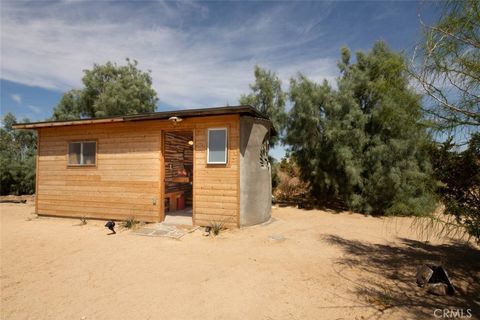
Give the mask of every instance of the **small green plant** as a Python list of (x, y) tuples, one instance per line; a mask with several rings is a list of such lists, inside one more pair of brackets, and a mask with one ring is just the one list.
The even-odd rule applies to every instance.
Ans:
[(224, 225), (226, 224), (223, 222), (212, 221), (210, 224), (210, 231), (214, 236), (218, 236), (222, 230), (223, 231), (225, 229)]
[(125, 228), (129, 229), (133, 229), (141, 222), (137, 221), (133, 216), (128, 218), (123, 222), (122, 226)]
[(80, 218), (80, 225), (86, 225), (88, 222), (85, 216), (84, 216)]

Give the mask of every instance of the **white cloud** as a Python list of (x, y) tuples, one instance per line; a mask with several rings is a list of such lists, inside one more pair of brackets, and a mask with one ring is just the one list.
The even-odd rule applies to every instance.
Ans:
[(36, 114), (40, 114), (42, 112), (42, 108), (39, 107), (34, 105), (28, 105), (27, 108)]
[[(140, 68), (151, 70), (154, 86), (162, 102), (187, 108), (223, 105), (227, 103), (235, 104), (240, 94), (248, 91), (248, 84), (253, 81), (253, 68), (255, 64), (270, 68), (278, 73), (286, 86), (290, 77), (300, 71), (316, 80), (333, 79), (336, 74), (335, 60), (319, 57), (319, 53), (315, 51), (316, 57), (305, 55), (289, 55), (290, 50), (295, 50), (320, 35), (307, 31), (319, 21), (308, 22), (306, 29), (286, 23), (279, 26), (278, 21), (284, 21), (289, 8), (281, 7), (246, 18), (242, 17), (235, 21), (221, 23), (210, 17), (208, 8), (196, 2), (158, 2), (155, 8), (149, 1), (146, 9), (128, 8), (124, 4), (114, 7), (106, 3), (68, 1), (60, 3), (31, 7), (27, 5), (7, 3), (2, 10), (1, 36), (2, 78), (26, 84), (64, 91), (81, 85), (82, 70), (91, 67), (93, 63), (112, 61), (123, 63), (126, 57), (138, 60)], [(190, 20), (198, 22), (198, 26), (192, 26)]]
[(20, 94), (11, 94), (10, 96), (13, 101), (20, 105), (22, 102), (22, 98)]

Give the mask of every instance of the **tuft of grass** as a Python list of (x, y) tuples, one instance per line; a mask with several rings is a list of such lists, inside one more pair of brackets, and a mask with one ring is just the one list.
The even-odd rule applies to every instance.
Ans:
[(133, 229), (137, 227), (137, 225), (141, 222), (137, 221), (133, 216), (128, 218), (124, 221), (123, 222), (122, 226), (125, 228), (129, 229)]
[(80, 225), (86, 225), (88, 222), (85, 216), (84, 216), (80, 218)]
[(385, 288), (376, 289), (372, 288), (364, 288), (359, 291), (359, 293), (367, 303), (374, 305), (379, 311), (384, 311), (395, 306), (395, 298), (389, 290)]
[(221, 231), (225, 230), (225, 226), (224, 228), (225, 223), (223, 222), (212, 221), (211, 223), (210, 221), (210, 231), (214, 236), (218, 236), (219, 235)]

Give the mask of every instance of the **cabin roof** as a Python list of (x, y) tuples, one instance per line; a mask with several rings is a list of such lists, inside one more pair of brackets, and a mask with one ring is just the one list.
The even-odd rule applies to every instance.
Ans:
[(250, 105), (242, 105), (238, 106), (228, 106), (211, 108), (189, 109), (139, 114), (120, 116), (103, 117), (95, 118), (71, 120), (50, 121), (21, 123), (17, 123), (13, 125), (13, 128), (18, 129), (34, 129), (47, 127), (68, 126), (88, 124), (94, 124), (118, 122), (137, 121), (168, 119), (172, 117), (188, 118), (195, 117), (202, 117), (233, 114), (248, 115), (270, 121), (268, 117)]

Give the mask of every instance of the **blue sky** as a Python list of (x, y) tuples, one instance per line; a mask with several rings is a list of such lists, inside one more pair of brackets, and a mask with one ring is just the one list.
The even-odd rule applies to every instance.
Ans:
[[(433, 2), (394, 1), (316, 2), (299, 1), (291, 2), (265, 1), (261, 2), (229, 2), (97, 1), (64, 0), (60, 1), (1, 1), (1, 115), (11, 111), (20, 119), (27, 117), (33, 120), (42, 120), (49, 117), (64, 91), (81, 86), (82, 70), (107, 61), (122, 63), (126, 57), (138, 60), (140, 68), (152, 71), (153, 83), (160, 99), (158, 110), (235, 105), (240, 95), (247, 92), (249, 83), (253, 82), (253, 69), (256, 64), (273, 70), (278, 73), (286, 90), (290, 78), (300, 71), (316, 81), (335, 80), (340, 47), (347, 45), (354, 51), (368, 50), (376, 40), (384, 40), (395, 50), (410, 51), (420, 38), (419, 11), (427, 22), (435, 19), (438, 8)], [(277, 148), (273, 154), (278, 158), (283, 154), (283, 148)]]

